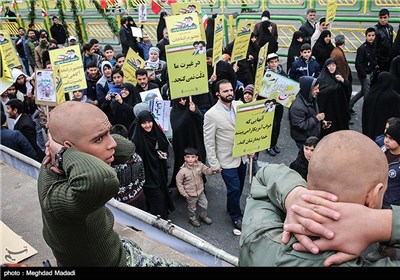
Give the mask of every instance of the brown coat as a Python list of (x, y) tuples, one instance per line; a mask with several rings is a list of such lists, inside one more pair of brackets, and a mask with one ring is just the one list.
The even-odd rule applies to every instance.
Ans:
[(202, 163), (203, 162), (198, 161), (192, 168), (185, 163), (184, 163), (179, 171), (176, 176), (176, 184), (181, 195), (186, 198), (190, 196), (192, 197), (200, 195), (204, 190), (204, 186), (202, 174), (207, 175), (211, 175), (213, 172), (211, 168)]
[(343, 77), (344, 78), (350, 81), (351, 81), (351, 78), (349, 78), (351, 74), (351, 71), (348, 63), (343, 50), (339, 47), (335, 47), (331, 53), (330, 57), (335, 59), (338, 71)]
[[(271, 35), (274, 37), (277, 42), (278, 40), (278, 30), (277, 25), (273, 22), (271, 22), (271, 28), (272, 26)], [(256, 23), (254, 27), (253, 32), (257, 37), (259, 37), (259, 33), (261, 28), (262, 22), (263, 21)]]

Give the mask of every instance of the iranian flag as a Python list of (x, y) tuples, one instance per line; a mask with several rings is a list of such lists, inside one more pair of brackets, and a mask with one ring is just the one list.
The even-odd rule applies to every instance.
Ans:
[(156, 0), (152, 0), (151, 6), (151, 10), (152, 10), (154, 14), (158, 15), (160, 13), (161, 9), (161, 7), (158, 1)]
[(43, 7), (41, 12), (42, 16), (43, 17), (47, 17), (47, 13), (45, 9)]
[(101, 0), (101, 8), (103, 9), (107, 8), (108, 5), (106, 0)]
[(208, 23), (208, 16), (205, 11), (202, 10), (200, 16), (201, 16), (204, 28), (206, 28)]

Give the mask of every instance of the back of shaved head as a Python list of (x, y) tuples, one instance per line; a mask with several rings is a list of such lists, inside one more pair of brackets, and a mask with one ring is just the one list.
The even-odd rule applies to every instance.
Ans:
[(92, 124), (94, 120), (102, 119), (101, 120), (107, 119), (107, 116), (97, 107), (91, 104), (73, 101), (68, 101), (59, 105), (52, 110), (49, 115), (49, 131), (52, 137), (56, 142), (61, 143), (67, 140), (73, 142), (82, 135), (81, 132), (88, 129), (93, 129)]
[(381, 149), (368, 137), (358, 132), (349, 130), (342, 130), (330, 134), (322, 139), (317, 146), (309, 163), (307, 180), (309, 189), (325, 190), (336, 194), (341, 202), (353, 202), (363, 204), (365, 203), (368, 192), (379, 183), (383, 183), (385, 190), (387, 185), (388, 164), (385, 156)]

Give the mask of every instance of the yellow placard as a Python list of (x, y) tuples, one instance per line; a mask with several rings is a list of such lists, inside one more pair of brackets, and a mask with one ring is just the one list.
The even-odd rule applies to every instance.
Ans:
[(168, 75), (170, 89), (171, 99), (201, 94), (208, 92), (208, 82), (206, 58), (206, 53), (198, 53), (191, 42), (187, 44), (175, 45), (176, 46), (167, 45), (166, 48)]
[(213, 67), (219, 60), (221, 60), (224, 38), (224, 15), (218, 15), (215, 19), (214, 31), (213, 52), (213, 58), (212, 63)]
[(234, 41), (234, 46), (232, 52), (231, 58), (231, 62), (240, 61), (238, 60), (246, 59), (251, 33), (253, 29), (253, 23), (251, 22), (245, 21), (241, 21), (238, 25), (236, 37)]
[(7, 90), (13, 83), (12, 75), (11, 74), (10, 70), (4, 57), (4, 53), (0, 48), (0, 94), (1, 94)]
[(265, 68), (267, 53), (269, 43), (268, 42), (263, 46), (262, 46), (259, 52), (256, 73), (255, 78), (254, 91), (253, 100), (256, 100), (262, 88), (263, 78), (265, 70)]
[(336, 15), (337, 5), (338, 7), (337, 2), (336, 0), (328, 0), (327, 3), (326, 15), (325, 22), (326, 24), (331, 23), (334, 21)]
[(21, 64), (14, 46), (9, 34), (6, 30), (0, 30), (0, 50), (4, 53), (4, 57), (7, 65), (10, 69), (21, 65)]
[(166, 24), (169, 36), (170, 45), (180, 44), (202, 40), (201, 32), (200, 30), (198, 16), (196, 13), (188, 13), (190, 14), (175, 15), (166, 17)]
[[(81, 89), (86, 89), (87, 85), (81, 56), (79, 46), (75, 45), (64, 48), (51, 50), (49, 51), (50, 59), (54, 70), (56, 66), (61, 66), (59, 69), (59, 77), (62, 81), (63, 87), (65, 92), (68, 92)], [(56, 86), (57, 91), (57, 83)]]
[(56, 95), (57, 104), (60, 104), (66, 101), (65, 97), (64, 86), (63, 80), (61, 76), (61, 69), (62, 65), (60, 64), (56, 64), (58, 65), (53, 65), (53, 77)]
[(258, 101), (242, 104), (237, 107), (235, 131), (233, 152), (233, 156), (236, 157), (264, 150), (269, 148), (271, 143), (271, 138), (274, 115), (275, 115), (274, 111), (275, 107), (269, 100), (262, 100)]
[(145, 67), (144, 66), (144, 60), (132, 49), (130, 47), (126, 56), (125, 63), (124, 63), (122, 68), (124, 75), (124, 82), (128, 82), (133, 84), (136, 85), (137, 83), (136, 77), (136, 73), (137, 69)]

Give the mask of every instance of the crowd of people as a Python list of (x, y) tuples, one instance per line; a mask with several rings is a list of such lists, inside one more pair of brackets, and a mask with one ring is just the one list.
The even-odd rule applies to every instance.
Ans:
[[(39, 180), (39, 197), (44, 225), (43, 236), (61, 266), (87, 265), (114, 266), (177, 266), (184, 265), (144, 254), (134, 242), (122, 239), (112, 230), (113, 215), (104, 205), (111, 197), (165, 219), (175, 210), (171, 189), (176, 188), (187, 201), (189, 223), (198, 228), (201, 222), (212, 225), (205, 193), (206, 175), (221, 176), (226, 188), (226, 209), (234, 227), (242, 231), (240, 265), (260, 265), (295, 264), (308, 256), (289, 259), (273, 259), (286, 250), (292, 250), (293, 239), (285, 249), (274, 237), (272, 244), (260, 232), (275, 228), (260, 221), (254, 222), (254, 212), (268, 210), (268, 216), (256, 216), (279, 222), (282, 230), (274, 232), (278, 237), (285, 233), (282, 200), (270, 191), (282, 186), (280, 191), (288, 193), (288, 180), (313, 190), (323, 190), (337, 195), (341, 201), (368, 205), (372, 207), (389, 209), (400, 203), (400, 186), (398, 168), (400, 160), (400, 94), (398, 84), (400, 77), (400, 36), (393, 37), (393, 28), (388, 22), (391, 13), (386, 9), (380, 9), (378, 23), (365, 30), (365, 42), (358, 47), (355, 64), (362, 91), (352, 97), (352, 74), (343, 49), (347, 41), (343, 35), (337, 35), (332, 43), (331, 24), (327, 24), (324, 17), (316, 21), (316, 9), (307, 9), (307, 20), (294, 34), (288, 53), (286, 72), (278, 59), (278, 29), (267, 10), (263, 12), (250, 37), (246, 58), (235, 63), (229, 61), (235, 42), (228, 42), (222, 51), (226, 56), (213, 67), (212, 31), (216, 15), (209, 18), (205, 40), (197, 42), (206, 53), (209, 90), (195, 95), (171, 100), (171, 117), (172, 139), (167, 138), (139, 93), (158, 88), (164, 100), (170, 100), (166, 47), (170, 43), (165, 21), (167, 14), (161, 12), (157, 30), (157, 41), (154, 45), (146, 33), (140, 38), (134, 37), (131, 28), (137, 26), (132, 16), (122, 17), (119, 35), (122, 51), (116, 54), (111, 45), (101, 46), (96, 38), (81, 46), (82, 66), (85, 72), (87, 88), (66, 93), (66, 102), (55, 107), (46, 120), (41, 107), (35, 103), (35, 74), (29, 75), (38, 69), (52, 69), (48, 51), (80, 43), (72, 36), (67, 38), (65, 28), (54, 15), (50, 33), (44, 30), (37, 31), (32, 24), (26, 32), (21, 26), (14, 44), (23, 66), (12, 69), (13, 84), (1, 94), (2, 132), (2, 143), (42, 163)], [(273, 72), (300, 83), (300, 90), (288, 111), (291, 137), (299, 150), (290, 167), (266, 167), (261, 169), (257, 164), (258, 153), (235, 157), (233, 153), (237, 106), (254, 101), (254, 86), (260, 48), (268, 42), (265, 73)], [(285, 107), (275, 99), (270, 101), (274, 108), (270, 147), (264, 152), (272, 158), (283, 151), (277, 146)], [(122, 68), (130, 48), (144, 60), (144, 67), (135, 71), (136, 85), (127, 82)], [(354, 178), (364, 177), (372, 168), (368, 162), (375, 159), (373, 166), (380, 164), (375, 178), (364, 179), (366, 190), (362, 193), (342, 197), (343, 187), (354, 184)], [(252, 188), (263, 190), (248, 199), (244, 210), (241, 201), (248, 163), (252, 159), (256, 180)], [(363, 96), (362, 131), (367, 137), (351, 132), (353, 106)], [(335, 151), (329, 160), (334, 163), (325, 177), (318, 176), (320, 169), (329, 163), (325, 159), (327, 151)], [(375, 261), (388, 255), (386, 243), (369, 260)], [(172, 177), (168, 175), (169, 146), (172, 146), (174, 161)], [(355, 152), (349, 171), (343, 170), (346, 157)], [(271, 258), (259, 257), (267, 251), (263, 245), (275, 248), (268, 253)], [(343, 173), (343, 178), (335, 185), (333, 175)], [(389, 242), (388, 235), (369, 242)], [(326, 254), (317, 262), (307, 262), (302, 265), (314, 265), (328, 258)], [(283, 180), (272, 187), (268, 178)], [(385, 152), (371, 145), (372, 140), (377, 141)], [(253, 236), (261, 247), (252, 248)], [(367, 165), (361, 171), (358, 162)], [(344, 248), (339, 248), (341, 252), (351, 253)], [(69, 246), (74, 239), (80, 241)], [(330, 245), (323, 249), (336, 249)], [(325, 188), (324, 182), (333, 186)], [(12, 136), (19, 141), (11, 142)]]

